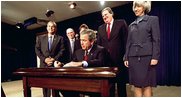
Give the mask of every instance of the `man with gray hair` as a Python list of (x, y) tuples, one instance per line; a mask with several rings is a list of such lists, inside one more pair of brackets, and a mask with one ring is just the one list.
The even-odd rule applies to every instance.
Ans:
[(66, 43), (65, 48), (66, 46), (66, 52), (65, 50), (66, 54), (66, 58), (67, 56), (66, 62), (68, 62), (72, 61), (74, 52), (78, 49), (81, 49), (80, 40), (75, 37), (75, 32), (72, 28), (68, 28), (66, 31), (66, 34), (68, 39), (66, 39)]

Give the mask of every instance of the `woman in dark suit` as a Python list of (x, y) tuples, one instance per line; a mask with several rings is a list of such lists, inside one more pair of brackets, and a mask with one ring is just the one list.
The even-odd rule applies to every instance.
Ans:
[(131, 85), (134, 85), (134, 95), (137, 96), (148, 96), (146, 97), (152, 96), (152, 87), (156, 87), (156, 66), (155, 66), (158, 62), (160, 54), (160, 36), (159, 21), (157, 16), (150, 16), (146, 14), (149, 13), (151, 9), (151, 2), (149, 1), (134, 1), (133, 4), (133, 10), (136, 16), (137, 16), (136, 20), (129, 25), (128, 32), (128, 36), (126, 48), (126, 52), (124, 58), (124, 62), (125, 66), (129, 68), (129, 81)]

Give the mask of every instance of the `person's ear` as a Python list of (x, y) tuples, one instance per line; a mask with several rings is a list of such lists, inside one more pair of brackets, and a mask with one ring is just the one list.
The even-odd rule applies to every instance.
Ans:
[(94, 40), (91, 40), (91, 45), (95, 44), (94, 43)]

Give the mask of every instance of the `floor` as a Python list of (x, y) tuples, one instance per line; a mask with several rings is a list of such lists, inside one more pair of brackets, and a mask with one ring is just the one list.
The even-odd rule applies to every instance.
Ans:
[[(22, 80), (15, 80), (17, 81), (3, 82), (1, 84), (3, 89), (6, 95), (6, 97), (23, 97), (23, 91)], [(157, 88), (154, 88), (153, 91), (153, 96), (156, 97), (180, 97), (181, 95), (181, 87), (179, 86), (157, 86)], [(42, 97), (42, 89), (40, 88), (31, 88), (32, 92), (32, 96), (35, 97)], [(132, 90), (133, 90), (132, 86), (128, 85), (127, 86), (127, 96), (129, 97), (133, 97), (133, 93)]]

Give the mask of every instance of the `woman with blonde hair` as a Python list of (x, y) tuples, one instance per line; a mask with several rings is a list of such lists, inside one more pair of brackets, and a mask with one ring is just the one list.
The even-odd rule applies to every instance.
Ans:
[(149, 1), (134, 1), (133, 4), (133, 11), (137, 17), (135, 21), (130, 24), (128, 30), (128, 36), (126, 48), (126, 52), (124, 58), (124, 62), (125, 66), (129, 68), (129, 83), (134, 86), (134, 95), (138, 97), (139, 97), (143, 96), (148, 97), (152, 96), (152, 87), (156, 87), (156, 66), (158, 62), (160, 54), (160, 36), (159, 21), (157, 16), (150, 16), (146, 14), (149, 13), (151, 9), (151, 2)]

